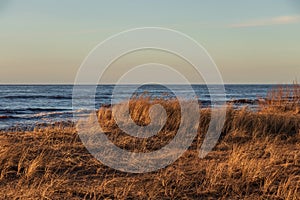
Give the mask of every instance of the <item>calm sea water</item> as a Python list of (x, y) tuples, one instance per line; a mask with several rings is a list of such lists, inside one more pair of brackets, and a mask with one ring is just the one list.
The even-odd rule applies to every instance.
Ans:
[[(0, 85), (0, 129), (4, 129), (16, 126), (29, 126), (38, 123), (74, 120), (72, 119), (73, 112), (82, 113), (83, 115), (94, 109), (99, 107), (104, 104), (111, 104), (111, 97), (114, 85), (98, 85), (95, 99), (96, 105), (92, 106), (88, 105), (84, 99), (73, 109), (72, 106), (72, 99), (73, 85)], [(226, 101), (239, 100), (246, 100), (244, 103), (248, 104), (253, 107), (255, 107), (255, 103), (258, 98), (265, 98), (267, 92), (277, 86), (273, 85), (225, 85), (226, 93)], [(144, 85), (136, 91), (137, 94), (141, 94), (147, 92), (147, 95), (156, 97), (169, 98), (175, 95), (165, 87), (158, 85)], [(203, 106), (210, 106), (210, 97), (206, 85), (193, 85), (192, 87)], [(187, 98), (191, 97), (191, 92), (185, 85), (173, 85), (172, 88)], [(133, 86), (127, 85), (123, 85), (123, 94), (129, 96), (126, 91)], [(236, 106), (242, 106), (244, 102), (240, 101)], [(83, 91), (86, 86), (82, 86)]]

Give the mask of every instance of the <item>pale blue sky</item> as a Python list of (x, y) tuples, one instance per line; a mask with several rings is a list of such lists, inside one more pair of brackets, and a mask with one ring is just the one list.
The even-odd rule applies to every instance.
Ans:
[(14, 1), (0, 0), (0, 83), (73, 83), (78, 68), (83, 60), (92, 48), (111, 35), (127, 29), (148, 26), (165, 27), (180, 31), (192, 37), (205, 47), (217, 64), (225, 81), (229, 83), (288, 83), (295, 79), (300, 77), (300, 4), (295, 0), (254, 0), (250, 1), (232, 0), (221, 1), (215, 0), (202, 1), (198, 0), (191, 1), (157, 0), (90, 1), (68, 0), (56, 1), (50, 0), (38, 1), (40, 0)]

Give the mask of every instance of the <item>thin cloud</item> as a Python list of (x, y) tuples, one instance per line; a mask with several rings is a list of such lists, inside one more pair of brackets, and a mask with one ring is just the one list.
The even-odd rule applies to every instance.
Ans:
[(234, 28), (253, 27), (267, 26), (276, 25), (290, 24), (299, 23), (300, 21), (300, 16), (298, 15), (299, 16), (295, 15), (297, 16), (281, 16), (268, 19), (263, 19), (254, 21), (250, 21), (242, 23), (234, 24), (229, 25), (229, 27)]

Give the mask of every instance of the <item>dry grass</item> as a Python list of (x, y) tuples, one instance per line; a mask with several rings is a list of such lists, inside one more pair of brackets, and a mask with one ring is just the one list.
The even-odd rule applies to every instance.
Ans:
[[(198, 157), (198, 150), (202, 142), (210, 120), (210, 109), (202, 109), (198, 134), (189, 150), (173, 164), (163, 169), (150, 173), (138, 174), (124, 173), (105, 166), (90, 155), (81, 142), (74, 126), (66, 124), (37, 128), (33, 131), (0, 132), (0, 198), (5, 199), (163, 199), (291, 199), (300, 199), (300, 115), (296, 110), (299, 106), (299, 98), (296, 99), (298, 103), (291, 106), (290, 102), (281, 103), (280, 109), (272, 103), (268, 102), (259, 113), (246, 109), (235, 110), (229, 107), (227, 111), (226, 122), (219, 143), (203, 160)], [(175, 99), (168, 101), (143, 98), (136, 98), (130, 102), (131, 116), (136, 123), (143, 126), (149, 123), (149, 109), (153, 103), (159, 103), (166, 109), (168, 117), (166, 124), (157, 135), (146, 139), (137, 139), (122, 132), (112, 119), (110, 107), (103, 107), (98, 112), (99, 121), (109, 138), (118, 146), (131, 151), (147, 152), (159, 149), (170, 141), (176, 133), (180, 122), (179, 104)], [(289, 109), (282, 109), (285, 105)]]
[(286, 85), (280, 86), (276, 88), (269, 92), (265, 101), (260, 102), (261, 109), (265, 111), (266, 110), (273, 112), (281, 111), (286, 112), (293, 112), (299, 114), (300, 112), (300, 86), (296, 81), (291, 85)]

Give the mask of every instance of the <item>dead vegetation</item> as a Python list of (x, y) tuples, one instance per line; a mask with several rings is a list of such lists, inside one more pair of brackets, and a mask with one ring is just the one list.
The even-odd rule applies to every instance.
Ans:
[[(226, 120), (218, 145), (203, 159), (198, 158), (198, 151), (201, 145), (210, 120), (210, 109), (201, 109), (198, 134), (188, 151), (173, 164), (155, 172), (140, 174), (125, 173), (110, 168), (102, 164), (90, 155), (82, 143), (74, 126), (65, 124), (38, 128), (32, 131), (0, 132), (0, 198), (5, 199), (201, 199), (300, 199), (300, 114), (296, 112), (299, 107), (299, 95), (292, 98), (280, 98), (274, 95), (263, 104), (259, 112), (255, 112), (245, 108), (236, 110), (228, 106)], [(175, 135), (180, 122), (180, 108), (177, 100), (153, 100), (142, 97), (133, 99), (130, 104), (131, 116), (134, 122), (142, 126), (149, 124), (149, 108), (157, 102), (165, 108), (168, 118), (166, 124), (158, 134), (147, 139), (135, 138), (121, 131), (113, 120), (110, 107), (103, 107), (98, 111), (99, 123), (111, 141), (118, 146), (127, 150), (141, 152), (147, 152), (156, 150), (167, 144)], [(286, 93), (279, 92), (281, 96)]]

